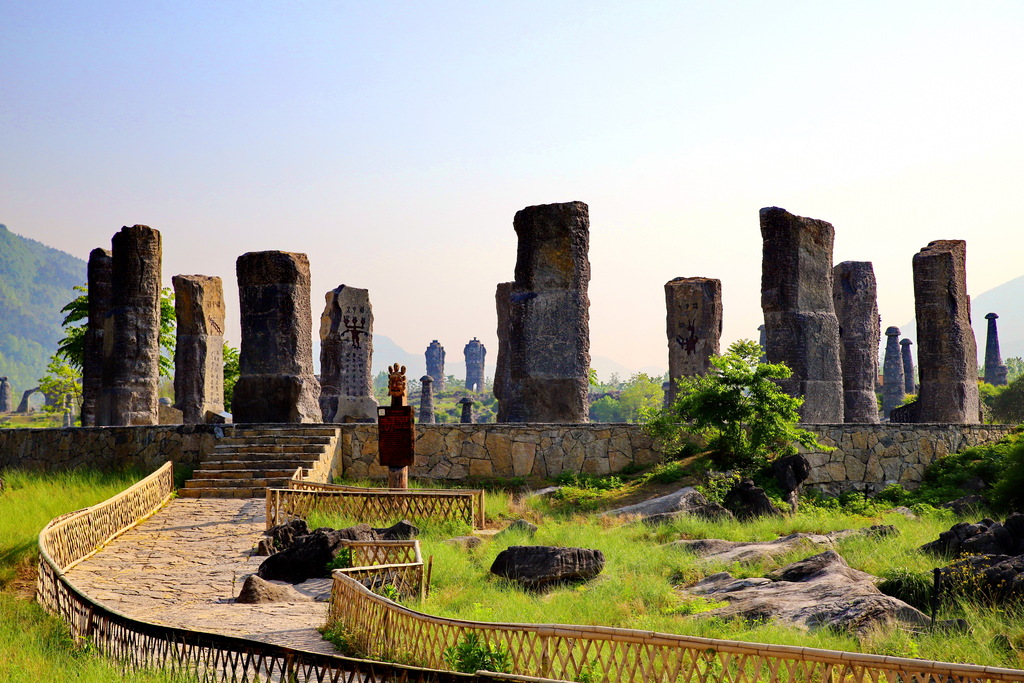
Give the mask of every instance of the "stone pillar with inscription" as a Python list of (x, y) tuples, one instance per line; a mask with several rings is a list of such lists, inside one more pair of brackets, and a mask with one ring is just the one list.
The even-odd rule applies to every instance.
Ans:
[(8, 377), (0, 377), (0, 413), (8, 413), (12, 411), (14, 407), (13, 402), (13, 392)]
[(111, 302), (112, 255), (109, 250), (97, 248), (90, 253), (87, 269), (88, 318), (83, 339), (82, 396), (81, 419), (82, 426), (96, 426), (97, 401), (102, 389), (103, 367), (103, 346), (105, 321), (110, 312)]
[(883, 362), (883, 402), (882, 411), (883, 419), (889, 420), (891, 411), (902, 404), (905, 397), (905, 386), (904, 367), (899, 342), (900, 328), (891, 326), (886, 329), (885, 334), (887, 339)]
[(793, 373), (789, 379), (778, 381), (780, 387), (791, 395), (805, 398), (799, 412), (803, 422), (832, 424), (844, 422), (843, 385), (840, 358), (839, 325), (834, 308), (832, 253), (835, 229), (827, 222), (794, 215), (776, 206), (760, 210), (760, 224), (763, 241), (762, 284), (762, 306), (766, 331), (766, 353), (769, 363), (786, 363)]
[(177, 275), (172, 278), (175, 295), (175, 308), (177, 325), (175, 355), (175, 408), (181, 411), (183, 424), (198, 424), (208, 422), (207, 414), (224, 413), (223, 362), (225, 307), (221, 277), (199, 275)]
[(461, 406), (461, 417), (460, 422), (464, 424), (471, 424), (474, 422), (473, 415), (473, 409), (474, 401), (468, 397), (464, 397), (458, 402)]
[(913, 351), (910, 348), (913, 343), (910, 339), (905, 338), (899, 341), (901, 349), (904, 377), (905, 389), (905, 393), (913, 395), (917, 393), (914, 365)]
[(1008, 367), (1002, 362), (996, 321), (999, 316), (995, 313), (989, 312), (985, 317), (988, 322), (987, 328), (985, 362), (984, 369), (984, 381), (995, 386), (1003, 386), (1008, 384)]
[(154, 425), (159, 423), (158, 400), (162, 239), (158, 231), (142, 224), (123, 228), (112, 237), (111, 278), (111, 306), (104, 320), (102, 386), (97, 403), (96, 425), (104, 426)]
[(388, 488), (408, 489), (408, 468), (414, 464), (415, 454), (415, 433), (412, 407), (407, 404), (407, 383), (405, 375), (406, 367), (396, 364), (388, 367), (389, 379), (388, 389), (390, 398), (390, 405), (378, 407), (378, 439), (379, 461), (382, 466), (388, 467)]
[(324, 422), (333, 423), (360, 422), (375, 422), (377, 415), (377, 402), (373, 396), (372, 371), (373, 336), (373, 314), (367, 290), (341, 285), (326, 293), (326, 306), (321, 317), (320, 332), (321, 345), (320, 406)]
[(840, 355), (844, 394), (844, 423), (879, 423), (879, 418), (875, 386), (878, 374), (878, 349), (880, 338), (880, 322), (878, 313), (876, 284), (872, 263), (868, 262), (845, 261), (835, 266), (833, 273), (833, 299), (840, 330)]
[(940, 240), (932, 242), (913, 257), (913, 268), (919, 375), (917, 421), (924, 423), (974, 424), (980, 422), (976, 343), (971, 323), (970, 303), (966, 282), (966, 243), (961, 240)]
[(445, 371), (445, 351), (443, 346), (435, 338), (427, 348), (425, 354), (427, 373), (432, 378), (434, 390), (443, 391), (446, 382)]
[(720, 354), (720, 341), (723, 315), (721, 281), (717, 279), (698, 277), (685, 278), (681, 277), (667, 282), (664, 287), (666, 300), (666, 327), (668, 343), (669, 394), (666, 398), (669, 404), (675, 401), (677, 380), (685, 376), (705, 375), (710, 368), (710, 357)]
[(497, 294), (499, 354), (495, 394), (499, 401), (498, 422), (579, 423), (588, 421), (589, 355), (589, 209), (583, 201), (527, 207), (515, 214), (514, 227), (518, 237), (518, 250), (514, 283), (499, 285)]
[(278, 251), (244, 253), (236, 262), (241, 317), (240, 376), (235, 386), (232, 406), (235, 423), (320, 423), (322, 419), (319, 403), (320, 387), (313, 371), (312, 352), (312, 323), (309, 264), (305, 254)]
[(434, 424), (436, 421), (433, 404), (433, 378), (428, 374), (420, 378), (421, 393), (418, 417), (419, 424)]
[(475, 336), (464, 348), (464, 354), (466, 366), (466, 377), (465, 388), (471, 391), (480, 392), (484, 391), (485, 381), (485, 366), (486, 348)]

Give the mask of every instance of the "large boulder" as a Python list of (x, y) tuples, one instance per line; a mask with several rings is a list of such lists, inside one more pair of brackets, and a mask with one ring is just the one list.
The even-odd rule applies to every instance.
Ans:
[(300, 593), (291, 586), (267, 581), (254, 574), (247, 577), (235, 602), (245, 604), (285, 603), (292, 602), (308, 602), (312, 599)]
[(732, 487), (723, 500), (724, 507), (730, 511), (739, 519), (746, 520), (764, 516), (777, 516), (782, 514), (771, 502), (764, 490), (754, 484), (753, 480), (744, 477)]
[(616, 517), (623, 516), (634, 516), (644, 521), (656, 522), (669, 520), (679, 516), (691, 515), (710, 520), (733, 517), (731, 513), (719, 504), (708, 501), (701, 493), (690, 485), (675, 492), (635, 504), (607, 511), (603, 515)]
[(268, 537), (275, 551), (284, 549), (290, 547), (296, 538), (309, 534), (309, 530), (305, 520), (297, 519), (277, 525), (266, 531), (264, 535)]
[(773, 559), (798, 550), (813, 551), (833, 550), (837, 540), (857, 535), (884, 536), (898, 533), (894, 526), (880, 525), (863, 529), (843, 530), (825, 534), (793, 533), (770, 541), (760, 542), (738, 542), (716, 539), (681, 540), (666, 545), (688, 551), (706, 560), (729, 564), (736, 562), (743, 563), (751, 563)]
[(257, 570), (257, 575), (262, 579), (285, 581), (293, 584), (300, 583), (310, 578), (325, 576), (326, 566), (335, 556), (341, 545), (342, 535), (338, 531), (327, 529), (318, 529), (311, 533), (297, 538), (291, 546), (267, 558)]
[(1004, 555), (1013, 556), (1024, 554), (1024, 514), (1014, 512), (1002, 523), (986, 518), (975, 524), (965, 522), (956, 524), (947, 531), (940, 533), (939, 538), (922, 546), (921, 550), (932, 554), (957, 556), (966, 555)]
[(740, 618), (752, 621), (772, 620), (807, 630), (828, 627), (863, 636), (877, 629), (890, 629), (899, 625), (926, 626), (931, 622), (926, 615), (904, 602), (881, 593), (876, 586), (877, 578), (852, 568), (834, 551), (830, 550), (778, 569), (761, 578), (737, 579), (724, 572), (709, 576), (686, 590), (693, 594), (727, 602), (726, 606), (702, 613), (701, 617)]
[(538, 590), (566, 582), (591, 580), (601, 572), (606, 561), (601, 550), (591, 549), (542, 546), (511, 546), (500, 553), (495, 559), (490, 569), (491, 573), (512, 580), (529, 589)]

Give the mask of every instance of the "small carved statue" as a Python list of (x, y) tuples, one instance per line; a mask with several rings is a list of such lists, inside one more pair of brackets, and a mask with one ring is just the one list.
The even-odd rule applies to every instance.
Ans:
[(405, 374), (406, 370), (406, 366), (399, 366), (397, 363), (388, 367), (389, 378), (388, 383), (388, 392), (391, 397), (391, 406), (402, 406), (406, 405), (406, 401), (407, 383)]

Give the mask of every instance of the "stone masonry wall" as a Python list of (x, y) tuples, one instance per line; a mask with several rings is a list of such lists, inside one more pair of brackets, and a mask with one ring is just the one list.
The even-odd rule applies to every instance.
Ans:
[[(413, 476), (457, 480), (481, 477), (503, 478), (516, 476), (547, 479), (565, 471), (598, 475), (616, 472), (633, 463), (644, 465), (659, 461), (661, 454), (637, 424), (453, 424), (417, 425), (417, 464), (410, 470)], [(879, 424), (807, 425), (825, 445), (836, 446), (837, 451), (808, 453), (813, 472), (806, 485), (830, 494), (855, 491), (877, 492), (894, 481), (913, 489), (927, 464), (937, 457), (972, 446), (997, 441), (1013, 428), (1001, 425)], [(191, 467), (212, 450), (218, 438), (252, 425), (178, 425), (49, 429), (0, 429), (0, 467), (55, 471), (87, 466), (103, 469), (116, 469), (132, 465), (151, 471), (167, 460)], [(367, 424), (323, 425), (337, 429), (340, 435), (331, 464), (332, 476), (383, 476), (387, 471), (376, 464), (377, 425)], [(286, 431), (288, 426), (272, 425)]]

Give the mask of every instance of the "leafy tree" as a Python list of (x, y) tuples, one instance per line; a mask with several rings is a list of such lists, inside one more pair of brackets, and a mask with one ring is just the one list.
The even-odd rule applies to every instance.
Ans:
[(61, 413), (69, 409), (73, 414), (77, 414), (80, 410), (82, 394), (81, 373), (68, 362), (55, 354), (47, 367), (47, 374), (39, 380), (39, 387), (43, 394), (49, 399), (43, 407), (44, 411), (50, 413)]
[(230, 412), (233, 398), (233, 393), (235, 385), (240, 375), (240, 365), (239, 367), (240, 354), (239, 350), (224, 342), (223, 351), (223, 386), (225, 410)]
[(808, 448), (825, 449), (811, 432), (798, 428), (798, 410), (804, 399), (791, 397), (780, 389), (775, 380), (788, 378), (792, 371), (783, 364), (760, 363), (762, 350), (755, 341), (741, 340), (732, 344), (726, 354), (711, 358), (713, 370), (704, 376), (685, 377), (679, 380), (676, 400), (668, 409), (648, 411), (646, 428), (670, 448), (681, 449), (688, 437), (699, 436), (713, 452), (717, 465), (723, 468), (756, 469), (776, 457), (796, 453), (796, 443)]
[(628, 422), (636, 422), (642, 414), (656, 410), (661, 407), (664, 400), (664, 392), (662, 388), (660, 379), (653, 378), (645, 373), (639, 373), (632, 376), (624, 386), (619, 397), (621, 421)]
[(1012, 357), (1005, 359), (1004, 363), (1007, 367), (1008, 371), (1007, 381), (1012, 383), (1012, 382), (1024, 374), (1024, 358), (1018, 357)]
[(606, 395), (592, 402), (589, 408), (589, 417), (592, 422), (608, 423), (623, 422), (620, 410), (620, 403), (611, 396)]
[(991, 410), (992, 418), (996, 423), (1013, 424), (1019, 424), (1024, 422), (1024, 377), (1018, 377), (1007, 386), (998, 388), (992, 395), (984, 395), (983, 399)]

